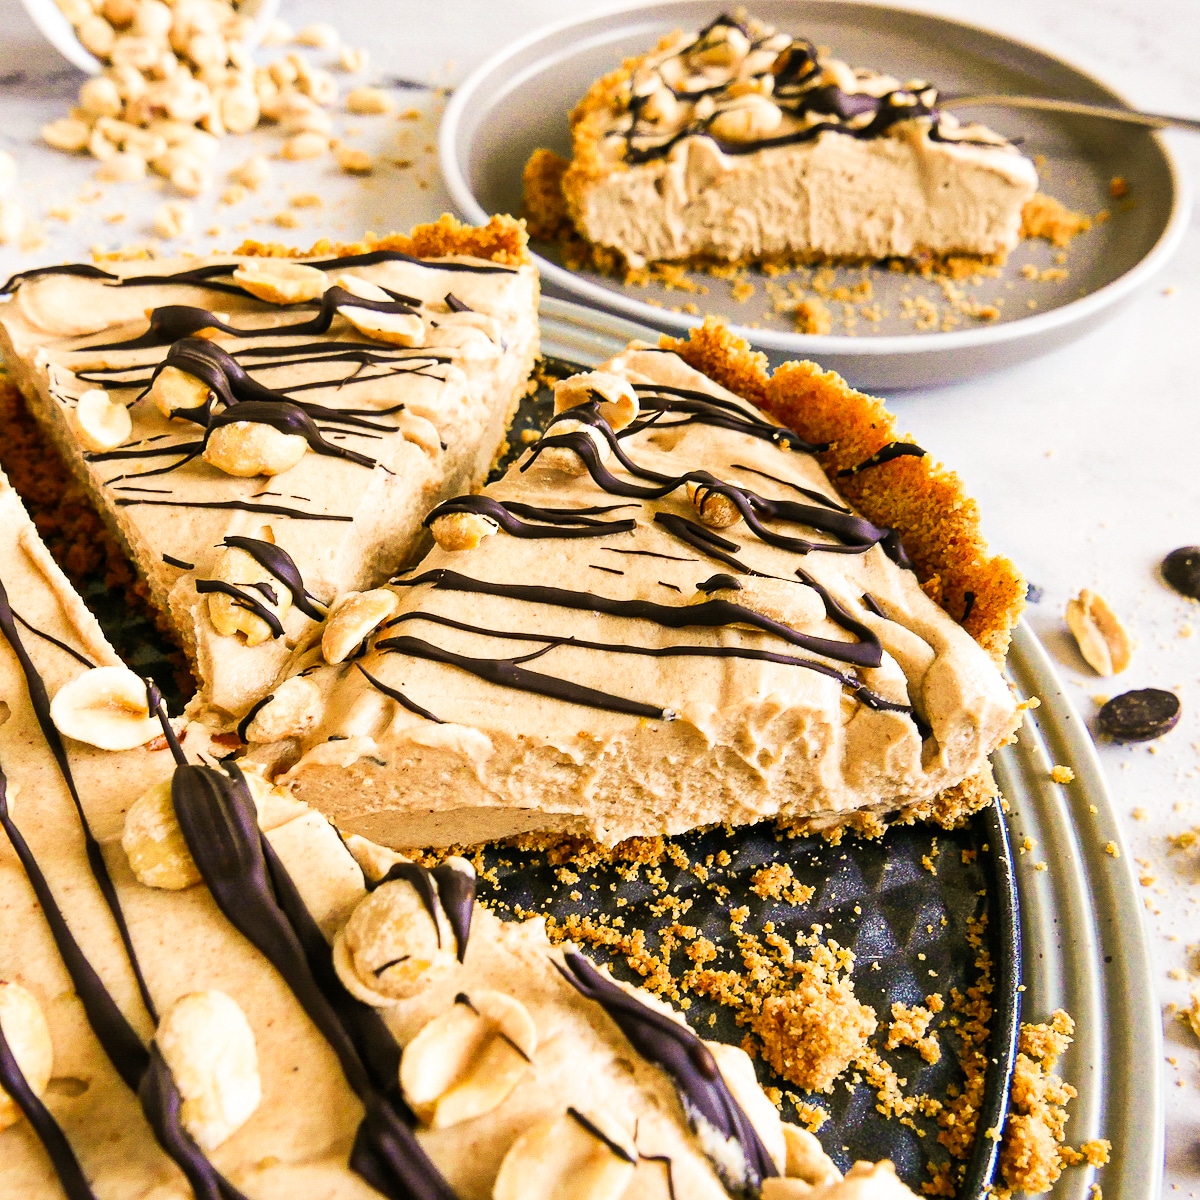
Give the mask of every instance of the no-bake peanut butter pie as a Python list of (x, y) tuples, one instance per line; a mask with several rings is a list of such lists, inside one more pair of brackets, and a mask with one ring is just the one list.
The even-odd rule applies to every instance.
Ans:
[(309, 254), (252, 244), (232, 255), (172, 261), (121, 261), (30, 270), (8, 282), (9, 302), (0, 307), (0, 351), (29, 404), (126, 547), (190, 659), (201, 688), (195, 711), (235, 722), (268, 690), (292, 652), (345, 593), (381, 583), (419, 549), (424, 516), (436, 502), (479, 486), (496, 457), (538, 351), (537, 280), (519, 223), (505, 217), (473, 230), (446, 218), (403, 235), (347, 246), (319, 245)]
[(695, 32), (679, 31), (595, 83), (571, 114), (572, 156), (569, 163), (551, 151), (537, 150), (525, 170), (526, 207), (535, 231), (547, 236), (571, 235), (592, 246), (598, 266), (637, 268), (655, 262), (736, 264), (940, 259), (962, 256), (1001, 262), (1020, 237), (1022, 207), (1038, 187), (1034, 164), (1003, 137), (980, 124), (962, 124), (939, 108), (935, 86), (850, 66), (805, 39), (781, 32), (739, 11)]
[(1025, 590), (1011, 562), (989, 555), (959, 481), (897, 435), (884, 407), (806, 362), (767, 374), (764, 360), (714, 322), (683, 342), (631, 346), (600, 369), (556, 384), (556, 418), (499, 483), (438, 505), (426, 519), (438, 544), (420, 564), (334, 612), (314, 646), (242, 729), (257, 760), (340, 827), (397, 847), (478, 842), (534, 831), (614, 843), (633, 836), (677, 833), (708, 823), (773, 820), (800, 827), (873, 826), (888, 812), (954, 821), (995, 795), (987, 756), (1012, 735), (1020, 714), (998, 669)]
[(118, 661), (97, 625), (47, 553), (8, 483), (0, 476), (0, 1163), (0, 1194), (28, 1200), (184, 1200), (356, 1200), (378, 1194), (398, 1200), (715, 1200), (725, 1197), (903, 1200), (912, 1196), (888, 1163), (857, 1163), (844, 1180), (810, 1133), (780, 1121), (743, 1050), (700, 1040), (669, 1005), (598, 970), (572, 946), (551, 947), (540, 919), (508, 924), (474, 903), (474, 871), (460, 858), (429, 870), (360, 837), (348, 835), (249, 768), (216, 765), (202, 725), (166, 718), (154, 692)]

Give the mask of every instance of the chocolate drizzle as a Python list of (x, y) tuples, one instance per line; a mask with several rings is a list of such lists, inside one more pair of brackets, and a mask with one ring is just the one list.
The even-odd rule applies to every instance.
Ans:
[(130, 497), (120, 497), (114, 502), (120, 507), (136, 505), (227, 510), (237, 510), (268, 515), (276, 515), (299, 520), (343, 522), (348, 523), (353, 521), (354, 517), (347, 515), (311, 513), (274, 504), (254, 504), (241, 500), (213, 501), (154, 500)]
[(13, 1055), (2, 1028), (0, 1028), (0, 1084), (24, 1115), (50, 1159), (68, 1200), (97, 1200), (70, 1145), (57, 1121), (30, 1087)]
[[(456, 497), (441, 503), (430, 512), (423, 523), (427, 528), (441, 516), (458, 513), (478, 514), (489, 518), (510, 535), (521, 538), (569, 538), (594, 537), (630, 532), (636, 528), (636, 521), (631, 519), (612, 521), (596, 520), (595, 516), (631, 506), (622, 505), (572, 509), (541, 507), (511, 501), (501, 502), (487, 496), (474, 494)], [(528, 525), (528, 520), (540, 522)]]
[(219, 593), (231, 597), (235, 605), (249, 610), (268, 625), (273, 639), (281, 638), (284, 633), (283, 625), (275, 613), (255, 597), (246, 593), (234, 584), (221, 580), (195, 580), (196, 591), (201, 594)]
[[(771, 80), (770, 98), (799, 128), (746, 141), (726, 142), (712, 132), (713, 121), (720, 109), (705, 117), (693, 116), (668, 136), (641, 118), (650, 93), (631, 96), (628, 103), (629, 124), (623, 131), (625, 160), (636, 165), (664, 157), (686, 137), (707, 136), (727, 155), (738, 156), (769, 148), (809, 142), (828, 132), (865, 140), (884, 137), (900, 122), (922, 119), (928, 123), (927, 137), (934, 142), (945, 141), (993, 146), (1005, 144), (946, 136), (942, 113), (937, 109), (938, 89), (922, 82), (896, 87), (878, 96), (865, 92), (848, 92), (833, 84), (821, 83), (824, 74), (817, 48), (808, 39), (796, 38), (776, 56), (770, 67), (736, 81)], [(693, 90), (671, 87), (662, 76), (660, 67), (655, 70), (663, 87), (679, 101), (690, 103), (707, 96), (723, 102), (734, 79)], [(700, 31), (694, 41), (669, 56), (677, 62), (705, 44), (719, 26), (737, 27), (749, 38), (745, 27), (723, 15)], [(750, 41), (750, 51), (758, 50), (774, 35), (773, 31)]]
[(601, 1005), (640, 1055), (663, 1069), (671, 1077), (688, 1120), (695, 1131), (707, 1126), (726, 1141), (738, 1144), (743, 1156), (743, 1170), (735, 1173), (723, 1159), (710, 1160), (725, 1186), (737, 1196), (756, 1195), (763, 1180), (779, 1173), (765, 1145), (726, 1084), (710, 1051), (690, 1028), (649, 1007), (605, 976), (577, 951), (564, 954), (564, 965), (552, 960), (562, 976), (585, 997)]
[(37, 628), (25, 619), (14, 609), (12, 615), (15, 621), (37, 637), (59, 648), (87, 668), (93, 668), (96, 664), (65, 642), (44, 631)]
[(377, 1012), (343, 992), (333, 972), (330, 952), (285, 870), (258, 827), (256, 809), (239, 768), (231, 762), (228, 776), (208, 767), (179, 764), (172, 781), (172, 798), (179, 824), (202, 877), (226, 918), (272, 963), (337, 1056), (344, 1075), (366, 1110), (351, 1156), (351, 1167), (392, 1200), (454, 1200), (454, 1194), (409, 1129), (391, 1068), (398, 1063), (398, 1050)]
[[(765, 662), (811, 670), (835, 680), (848, 689), (866, 706), (874, 709), (910, 713), (911, 706), (889, 701), (873, 692), (850, 674), (816, 661), (745, 646), (694, 645), (678, 644), (654, 647), (593, 641), (573, 636), (563, 636), (524, 631), (483, 628), (434, 613), (414, 611), (392, 619), (387, 626), (416, 620), (498, 639), (539, 643), (548, 647), (564, 647), (658, 658), (683, 657), (731, 658)], [(377, 643), (376, 650), (386, 651), (391, 648), (390, 638)], [(369, 676), (370, 680), (390, 695), (386, 688)], [(678, 592), (679, 588), (671, 584), (660, 585)]]
[(604, 613), (611, 616), (649, 621), (667, 628), (715, 628), (738, 624), (747, 624), (801, 648), (861, 667), (878, 667), (883, 660), (878, 643), (852, 643), (821, 638), (799, 632), (784, 624), (731, 601), (710, 600), (701, 604), (680, 606), (664, 605), (644, 600), (617, 600), (591, 593), (536, 585), (503, 584), (474, 579), (446, 569), (425, 572), (417, 578), (393, 581), (396, 586), (418, 586), (431, 583), (437, 589), (496, 596), (556, 607)]
[(224, 545), (242, 550), (248, 554), (261, 566), (284, 585), (291, 595), (294, 606), (313, 620), (320, 621), (325, 618), (324, 604), (307, 591), (296, 563), (283, 548), (265, 540), (239, 535), (229, 535), (224, 538)]
[[(241, 1193), (221, 1176), (178, 1122), (181, 1102), (169, 1072), (161, 1071), (150, 1085), (146, 1081), (155, 1067), (156, 1052), (145, 1047), (92, 966), (71, 931), (37, 860), (8, 811), (5, 773), (0, 768), (0, 823), (29, 881), (95, 1037), (120, 1077), (139, 1097), (144, 1114), (162, 1148), (188, 1177), (199, 1200), (245, 1200)], [(4, 588), (0, 582), (0, 629), (8, 640), (22, 668), (29, 698), (43, 735), (72, 798), (88, 854), (89, 866), (115, 923), (147, 1015), (157, 1025), (157, 1011), (149, 994), (116, 894), (81, 805), (62, 743), (50, 719), (45, 685), (17, 636)], [(69, 1177), (72, 1166), (46, 1143), (61, 1179), (63, 1169)]]
[(244, 328), (230, 325), (207, 309), (184, 305), (165, 305), (151, 310), (148, 329), (141, 335), (123, 341), (87, 346), (90, 352), (140, 349), (171, 344), (195, 334), (204, 329), (214, 329), (234, 338), (307, 336), (327, 333), (339, 308), (352, 308), (393, 315), (418, 315), (417, 310), (401, 301), (365, 299), (335, 284), (321, 295), (317, 314), (309, 320), (266, 329), (253, 327)]
[(894, 441), (887, 444), (868, 458), (858, 464), (838, 471), (835, 477), (840, 478), (852, 476), (866, 469), (881, 465), (905, 456), (924, 457), (927, 451), (915, 444), (902, 441)]
[(157, 1020), (155, 1007), (135, 954), (128, 928), (101, 848), (94, 836), (86, 816), (61, 736), (50, 715), (50, 700), (43, 680), (27, 652), (18, 632), (5, 586), (0, 579), (0, 631), (8, 641), (19, 663), (36, 720), (72, 800), (83, 836), (89, 868), (117, 928), (128, 959), (132, 968), (142, 1002), (153, 1019)]
[(445, 724), (443, 720), (427, 709), (413, 701), (402, 692), (387, 685), (364, 669), (360, 663), (355, 663), (356, 667), (372, 686), (399, 704), (408, 711), (422, 718), (438, 724)]
[(528, 670), (519, 664), (517, 660), (484, 659), (465, 656), (416, 638), (399, 636), (376, 643), (378, 648), (456, 667), (490, 683), (588, 707), (658, 720), (671, 719), (667, 709), (580, 685), (554, 676)]

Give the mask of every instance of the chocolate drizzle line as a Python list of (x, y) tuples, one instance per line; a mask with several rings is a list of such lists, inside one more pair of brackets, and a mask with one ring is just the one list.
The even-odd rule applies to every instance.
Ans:
[(117, 506), (123, 507), (136, 505), (227, 510), (237, 510), (268, 515), (276, 515), (299, 520), (345, 522), (352, 522), (354, 517), (346, 515), (309, 513), (284, 506), (269, 504), (253, 504), (240, 500), (215, 501), (151, 500), (132, 497), (119, 497), (115, 502)]
[(474, 876), (444, 863), (430, 870), (413, 862), (397, 862), (378, 880), (367, 885), (371, 891), (386, 883), (398, 880), (409, 883), (417, 893), (434, 925), (439, 947), (442, 943), (440, 917), (445, 917), (455, 938), (457, 959), (460, 963), (464, 960), (470, 932), (476, 890)]
[(195, 564), (186, 562), (173, 556), (164, 553), (161, 557), (164, 562), (179, 569), (189, 571), (195, 569)]
[(863, 470), (878, 466), (904, 456), (925, 457), (926, 451), (916, 444), (902, 441), (894, 441), (887, 444), (867, 459), (854, 466), (842, 469), (837, 472), (836, 477), (842, 478), (854, 475)]
[(0, 1028), (0, 1084), (24, 1114), (50, 1159), (68, 1200), (97, 1200), (76, 1157), (59, 1124), (29, 1085), (13, 1055), (2, 1028)]
[(617, 600), (591, 593), (534, 585), (502, 584), (479, 580), (443, 569), (426, 572), (414, 579), (395, 581), (396, 586), (417, 586), (428, 583), (438, 589), (496, 596), (556, 607), (604, 613), (611, 616), (649, 621), (668, 628), (704, 627), (713, 628), (737, 624), (747, 624), (801, 648), (861, 667), (878, 667), (883, 659), (879, 644), (842, 642), (808, 635), (736, 603), (723, 600), (710, 600), (701, 604), (684, 606), (662, 605), (647, 600)]
[[(843, 90), (832, 84), (820, 85), (820, 63), (817, 49), (808, 39), (796, 38), (779, 54), (768, 69), (748, 78), (752, 80), (774, 76), (771, 99), (787, 114), (804, 123), (809, 116), (828, 117), (788, 133), (763, 137), (747, 142), (724, 142), (711, 132), (712, 117), (693, 119), (664, 140), (638, 146), (634, 139), (654, 139), (658, 131), (639, 126), (641, 111), (650, 95), (631, 97), (628, 106), (630, 125), (624, 133), (626, 161), (637, 164), (665, 157), (676, 144), (690, 136), (708, 136), (726, 155), (737, 156), (772, 147), (805, 143), (828, 131), (866, 141), (884, 136), (898, 123), (919, 118), (928, 118), (930, 141), (995, 146), (994, 142), (947, 137), (942, 128), (942, 115), (937, 108), (937, 90), (928, 84), (895, 88), (881, 96)], [(695, 40), (669, 57), (678, 61), (702, 44), (715, 27), (724, 26), (736, 27), (749, 37), (745, 28), (727, 16), (719, 17), (699, 32)], [(693, 91), (678, 90), (666, 84), (658, 72), (663, 84), (678, 100), (689, 101), (726, 92), (732, 80)], [(750, 44), (750, 51), (760, 48), (771, 34)], [(868, 118), (856, 124), (849, 123), (862, 116)]]
[(290, 593), (295, 607), (314, 620), (321, 621), (325, 618), (324, 604), (307, 591), (298, 567), (286, 550), (265, 540), (239, 535), (229, 535), (224, 538), (224, 545), (242, 550), (284, 585)]
[(255, 597), (247, 594), (230, 582), (215, 580), (195, 580), (196, 593), (203, 594), (220, 593), (232, 598), (236, 606), (247, 609), (269, 626), (273, 640), (284, 636), (284, 627), (275, 613)]
[[(540, 643), (550, 648), (559, 646), (618, 654), (628, 654), (659, 658), (680, 657), (702, 657), (744, 659), (807, 669), (834, 679), (853, 692), (862, 703), (873, 709), (909, 713), (910, 706), (887, 700), (873, 692), (851, 675), (820, 662), (745, 646), (707, 646), (682, 644), (654, 647), (592, 641), (574, 636), (560, 636), (541, 633), (481, 628), (438, 614), (418, 611), (404, 614), (388, 622), (388, 627), (410, 620), (424, 621), (466, 632), (499, 639)], [(390, 638), (376, 643), (376, 650), (386, 651), (393, 648)], [(675, 585), (663, 583), (664, 587), (679, 591)], [(731, 579), (727, 575), (715, 578)]]
[(5, 775), (0, 767), (0, 823), (28, 878), (90, 1026), (117, 1073), (130, 1089), (136, 1093), (142, 1075), (149, 1064), (149, 1054), (137, 1034), (111, 996), (72, 933), (42, 871), (25, 839), (11, 817), (8, 806)]
[(416, 309), (400, 301), (365, 299), (335, 284), (322, 294), (316, 316), (308, 320), (265, 329), (252, 327), (246, 328), (230, 325), (207, 309), (186, 305), (165, 305), (151, 310), (148, 329), (142, 334), (122, 341), (88, 346), (90, 352), (128, 350), (167, 345), (192, 336), (201, 330), (212, 328), (236, 338), (312, 336), (327, 333), (339, 308), (352, 308), (394, 315), (419, 315)]
[(581, 1112), (573, 1106), (569, 1106), (567, 1110), (568, 1115), (582, 1128), (608, 1148), (613, 1155), (627, 1164), (636, 1165), (637, 1157), (607, 1135), (593, 1122)]
[(136, 981), (139, 993), (146, 1010), (157, 1024), (156, 1009), (136, 957), (128, 927), (100, 846), (93, 834), (85, 813), (62, 738), (50, 715), (50, 700), (43, 681), (20, 638), (5, 586), (0, 579), (0, 630), (9, 643), (19, 663), (36, 720), (74, 805), (84, 841), (89, 868), (117, 928)]
[(339, 1059), (344, 1076), (366, 1109), (349, 1162), (352, 1168), (393, 1200), (454, 1200), (454, 1194), (411, 1132), (394, 1080), (382, 1072), (378, 1049), (390, 1047), (388, 1067), (398, 1063), (398, 1051), (379, 1015), (341, 990), (333, 973), (330, 953), (286, 872), (258, 827), (256, 809), (238, 765), (229, 763), (229, 776), (208, 767), (179, 764), (172, 781), (172, 799), (182, 832), (207, 886), (224, 915), (275, 967)]
[(236, 726), (236, 732), (241, 742), (247, 742), (247, 730), (255, 717), (274, 697), (274, 693), (269, 693), (254, 704)]
[(64, 651), (87, 668), (93, 668), (96, 664), (68, 644), (34, 626), (13, 609), (12, 614), (13, 618), (29, 632)]
[(415, 715), (438, 724), (445, 724), (443, 720), (430, 711), (413, 701), (402, 692), (387, 685), (367, 671), (357, 662), (355, 666), (371, 685)]
[(658, 720), (671, 719), (666, 709), (594, 689), (552, 676), (528, 670), (518, 664), (517, 660), (482, 659), (462, 655), (416, 638), (403, 636), (387, 639), (377, 644), (377, 648), (456, 667), (497, 686), (512, 688), (583, 706)]
[[(606, 521), (594, 519), (596, 515), (632, 506), (620, 505), (575, 509), (541, 507), (512, 501), (501, 502), (485, 495), (463, 495), (443, 502), (432, 510), (423, 523), (427, 528), (440, 517), (457, 513), (477, 514), (489, 518), (507, 533), (518, 538), (569, 538), (592, 537), (631, 532), (636, 529), (636, 521), (632, 519)], [(519, 518), (537, 521), (541, 524), (529, 524)]]
[(711, 1127), (722, 1139), (736, 1141), (744, 1155), (744, 1176), (736, 1177), (719, 1161), (710, 1159), (726, 1187), (737, 1195), (756, 1194), (765, 1178), (779, 1175), (770, 1154), (723, 1079), (711, 1052), (690, 1028), (649, 1007), (602, 974), (582, 955), (572, 950), (564, 955), (564, 966), (552, 959), (557, 970), (581, 995), (601, 1005), (640, 1055), (664, 1070), (672, 1079), (690, 1125), (696, 1130), (701, 1124)]
[[(157, 1051), (148, 1051), (113, 999), (70, 930), (36, 858), (9, 814), (5, 775), (0, 768), (0, 823), (28, 878), (92, 1031), (121, 1079), (138, 1095), (142, 1110), (161, 1147), (185, 1173), (198, 1200), (245, 1200), (242, 1194), (218, 1173), (179, 1123), (181, 1101), (170, 1074), (164, 1070), (150, 1087), (146, 1081), (153, 1069)], [(38, 720), (46, 689), (12, 629), (4, 588), (0, 583), (0, 626), (25, 670), (27, 689)], [(142, 972), (128, 936), (126, 923), (118, 905), (113, 915), (148, 1014), (157, 1025), (156, 1009), (145, 993)], [(65, 758), (60, 760), (61, 743), (46, 737), (47, 743), (59, 765), (74, 801), (86, 840), (92, 841)], [(65, 1189), (73, 1167), (44, 1140)]]

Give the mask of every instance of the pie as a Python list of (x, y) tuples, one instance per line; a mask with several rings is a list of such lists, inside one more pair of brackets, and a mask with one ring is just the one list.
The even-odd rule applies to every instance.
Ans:
[(423, 517), (436, 502), (480, 485), (505, 440), (507, 424), (526, 388), (538, 346), (538, 284), (519, 224), (506, 217), (474, 230), (446, 218), (411, 233), (347, 246), (318, 245), (308, 254), (251, 244), (232, 255), (164, 262), (139, 260), (44, 268), (13, 277), (0, 312), (0, 352), (31, 408), (127, 549), (192, 665), (201, 689), (193, 710), (215, 724), (236, 722), (265, 694), (293, 652), (344, 594), (380, 583), (421, 548)]
[(178, 1196), (193, 1194), (352, 1200), (373, 1196), (519, 1200), (570, 1193), (594, 1200), (623, 1194), (715, 1200), (760, 1187), (764, 1200), (849, 1200), (864, 1187), (887, 1200), (912, 1198), (889, 1163), (857, 1163), (844, 1182), (812, 1134), (781, 1122), (742, 1049), (700, 1040), (669, 1005), (600, 971), (570, 945), (551, 947), (540, 919), (508, 924), (474, 902), (474, 871), (460, 858), (429, 870), (360, 837), (347, 835), (251, 769), (217, 768), (204, 726), (182, 718), (159, 724), (138, 678), (122, 664), (42, 544), (16, 495), (0, 475), (0, 1142), (0, 1193), (35, 1200), (62, 1195)]
[(426, 519), (438, 544), (421, 563), (331, 614), (322, 635), (244, 729), (254, 760), (341, 828), (393, 846), (473, 844), (530, 832), (613, 844), (628, 838), (770, 819), (798, 828), (878, 827), (885, 814), (955, 821), (996, 795), (987, 756), (1012, 736), (1021, 712), (999, 669), (1025, 590), (1013, 564), (988, 552), (962, 483), (896, 430), (884, 406), (809, 363), (790, 363), (768, 375), (765, 359), (712, 320), (685, 341), (632, 345), (604, 366), (556, 384), (556, 417), (536, 444), (496, 484), (438, 505)]
[(1001, 263), (1020, 237), (1022, 207), (1037, 191), (1035, 165), (1003, 136), (979, 124), (962, 124), (938, 107), (938, 89), (923, 80), (902, 81), (874, 70), (853, 68), (807, 40), (779, 31), (739, 10), (695, 32), (677, 31), (595, 83), (571, 114), (571, 159), (539, 149), (525, 167), (526, 208), (537, 233), (581, 238), (600, 260), (630, 269), (656, 262), (745, 264), (750, 263), (865, 262), (891, 258), (924, 261), (963, 257)]

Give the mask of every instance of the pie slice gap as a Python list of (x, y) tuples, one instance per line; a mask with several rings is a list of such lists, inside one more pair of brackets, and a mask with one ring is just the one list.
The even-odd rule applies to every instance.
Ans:
[(1038, 183), (1035, 165), (1006, 138), (979, 123), (963, 124), (938, 106), (938, 91), (932, 84), (851, 66), (806, 39), (777, 30), (740, 9), (694, 32), (677, 31), (593, 84), (571, 114), (571, 159), (538, 149), (525, 169), (526, 210), (537, 235), (580, 241), (600, 268), (635, 271), (651, 264), (850, 263), (882, 260), (1002, 262), (1019, 240), (1023, 205), (1034, 196)]
[(423, 516), (440, 500), (480, 486), (503, 444), (509, 419), (523, 394), (538, 350), (538, 283), (519, 223), (500, 216), (478, 230), (446, 218), (411, 233), (338, 246), (321, 243), (308, 253), (250, 243), (231, 255), (166, 261), (134, 260), (43, 268), (10, 279), (0, 311), (0, 352), (32, 410), (127, 549), (158, 608), (191, 660), (200, 689), (193, 711), (218, 726), (234, 724), (265, 694), (292, 653), (345, 594), (381, 583), (421, 547)]
[(420, 564), (395, 577), (372, 609), (339, 612), (243, 730), (251, 755), (340, 827), (394, 846), (469, 844), (521, 834), (586, 838), (601, 843), (770, 819), (797, 829), (880, 828), (887, 814), (955, 822), (996, 795), (987, 756), (1012, 736), (1021, 713), (999, 669), (1024, 598), (1024, 584), (1010, 561), (989, 553), (959, 479), (898, 433), (885, 407), (809, 363), (788, 363), (769, 375), (765, 359), (712, 320), (685, 341), (632, 345), (600, 369), (561, 381), (555, 387), (556, 416), (542, 437), (498, 483), (439, 505), (426, 519), (438, 544)]
[(408, 1200), (519, 1200), (568, 1194), (593, 1200), (635, 1193), (650, 1200), (754, 1194), (769, 1200), (848, 1200), (863, 1193), (912, 1200), (889, 1162), (855, 1164), (844, 1180), (812, 1134), (781, 1121), (742, 1049), (699, 1039), (670, 1005), (597, 969), (571, 945), (550, 946), (542, 919), (506, 923), (475, 902), (472, 867), (452, 857), (431, 870), (334, 826), (248, 768), (217, 767), (203, 726), (182, 718), (159, 725), (137, 677), (123, 665), (42, 544), (15, 494), (0, 474), (0, 1193), (27, 1198), (201, 1194), (308, 1200)]

